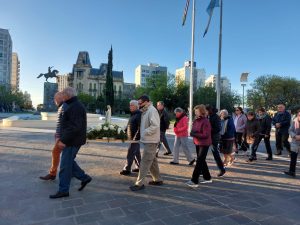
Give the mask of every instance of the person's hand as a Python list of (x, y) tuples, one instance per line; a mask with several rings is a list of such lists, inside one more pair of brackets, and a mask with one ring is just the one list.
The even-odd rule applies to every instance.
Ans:
[(280, 123), (276, 123), (275, 126), (276, 128), (280, 128), (281, 126), (281, 124)]
[(58, 143), (58, 147), (61, 149), (65, 148), (67, 146), (59, 140)]
[(55, 143), (57, 143), (60, 139), (56, 137), (55, 138)]
[(300, 141), (300, 135), (296, 135), (295, 138), (297, 141)]

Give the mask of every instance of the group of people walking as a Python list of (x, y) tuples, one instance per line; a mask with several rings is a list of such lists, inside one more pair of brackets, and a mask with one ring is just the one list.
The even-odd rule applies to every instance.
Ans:
[[(138, 174), (136, 182), (129, 188), (133, 191), (145, 189), (146, 177), (149, 171), (152, 179), (148, 184), (158, 186), (164, 184), (159, 170), (158, 159), (161, 146), (165, 148), (165, 155), (173, 155), (173, 159), (170, 164), (175, 165), (179, 164), (179, 151), (183, 150), (189, 166), (195, 165), (191, 178), (186, 184), (191, 187), (198, 187), (199, 183), (211, 183), (212, 179), (206, 161), (207, 153), (211, 150), (219, 171), (218, 177), (224, 176), (226, 169), (234, 163), (235, 155), (244, 151), (249, 157), (247, 162), (257, 161), (256, 152), (261, 141), (263, 138), (268, 156), (265, 160), (272, 160), (273, 156), (270, 141), (272, 123), (276, 130), (276, 155), (282, 155), (283, 145), (287, 150), (291, 158), (290, 169), (284, 173), (294, 178), (298, 153), (300, 149), (300, 110), (291, 125), (291, 115), (285, 109), (285, 104), (278, 104), (278, 111), (272, 119), (263, 108), (258, 109), (256, 113), (252, 112), (244, 113), (241, 107), (236, 108), (234, 113), (231, 117), (226, 109), (221, 110), (218, 116), (215, 107), (208, 105), (198, 105), (193, 108), (195, 116), (190, 133), (188, 129), (188, 118), (184, 110), (179, 107), (174, 110), (176, 120), (174, 126), (175, 140), (172, 152), (166, 137), (166, 131), (169, 127), (170, 121), (162, 101), (157, 102), (157, 108), (154, 107), (148, 96), (144, 95), (137, 100), (131, 100), (129, 104), (131, 115), (125, 130), (127, 134), (129, 144), (126, 163), (124, 167), (120, 172), (121, 175), (129, 175), (133, 172)], [(74, 89), (69, 87), (55, 95), (55, 101), (58, 107), (58, 114), (57, 127), (55, 136), (56, 140), (52, 153), (52, 165), (48, 175), (39, 178), (45, 180), (52, 180), (56, 178), (57, 169), (60, 160), (59, 189), (57, 193), (49, 196), (52, 198), (69, 197), (69, 188), (72, 175), (81, 181), (81, 187), (77, 190), (82, 191), (92, 178), (83, 171), (74, 160), (81, 146), (86, 143), (86, 113), (84, 108), (78, 100)], [(188, 136), (193, 138), (197, 158), (195, 159), (188, 146)], [(141, 156), (140, 143), (144, 144), (144, 150)], [(292, 139), (292, 145), (288, 142), (289, 134)], [(220, 153), (224, 154), (223, 161)], [(136, 167), (132, 168), (134, 162)]]

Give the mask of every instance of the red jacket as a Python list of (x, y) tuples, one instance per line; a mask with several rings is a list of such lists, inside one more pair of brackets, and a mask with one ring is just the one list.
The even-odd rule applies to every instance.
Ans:
[(194, 120), (192, 126), (191, 135), (193, 138), (194, 144), (196, 145), (205, 146), (209, 146), (212, 144), (211, 135), (211, 127), (210, 123), (208, 119), (204, 117), (199, 117)]
[(187, 116), (183, 116), (176, 124), (176, 126), (174, 126), (174, 133), (177, 135), (175, 136), (182, 137), (187, 137), (188, 135), (188, 118)]

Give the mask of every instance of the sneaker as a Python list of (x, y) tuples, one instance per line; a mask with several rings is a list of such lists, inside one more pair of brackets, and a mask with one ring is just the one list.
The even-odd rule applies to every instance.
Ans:
[(131, 191), (137, 191), (142, 190), (146, 187), (143, 185), (134, 185), (129, 187)]
[(122, 170), (120, 173), (120, 175), (124, 175), (124, 176), (132, 174), (131, 173), (131, 172), (126, 170)]
[(284, 171), (284, 174), (292, 177), (296, 177), (296, 174), (293, 172), (288, 171)]
[(199, 185), (194, 183), (194, 182), (190, 180), (185, 183), (185, 184), (190, 187), (192, 188), (196, 188), (200, 186)]
[(188, 165), (192, 166), (194, 164), (196, 160), (194, 158), (191, 162), (190, 161)]
[(139, 172), (139, 168), (134, 168), (136, 169), (132, 169), (132, 172), (137, 173)]
[(172, 161), (171, 160), (170, 164), (177, 165), (180, 163)]
[(151, 181), (147, 184), (155, 186), (159, 186), (163, 185), (163, 181)]
[(212, 179), (208, 180), (204, 180), (200, 181), (201, 184), (210, 183), (212, 183)]
[(222, 171), (220, 171), (217, 176), (219, 177), (223, 177), (225, 175), (226, 171), (224, 170)]

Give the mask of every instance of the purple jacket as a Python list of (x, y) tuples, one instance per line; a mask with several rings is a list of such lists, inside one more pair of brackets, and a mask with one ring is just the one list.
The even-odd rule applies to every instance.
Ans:
[(233, 115), (233, 120), (235, 125), (235, 129), (237, 133), (244, 133), (247, 121), (247, 118), (245, 114), (241, 114), (238, 118), (236, 115)]

